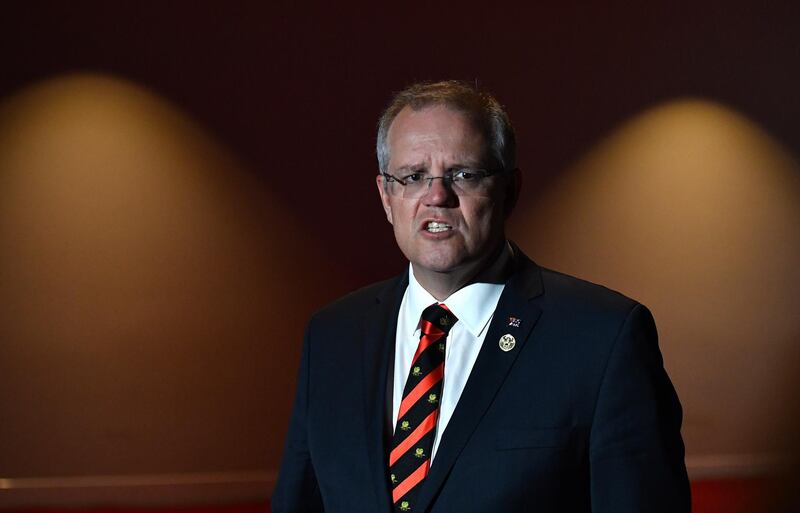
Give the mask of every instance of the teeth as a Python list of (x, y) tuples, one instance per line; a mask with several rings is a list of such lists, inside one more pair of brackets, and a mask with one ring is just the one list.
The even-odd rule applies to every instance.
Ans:
[(426, 227), (427, 231), (434, 233), (442, 232), (453, 229), (450, 225), (443, 223), (433, 221), (428, 223)]

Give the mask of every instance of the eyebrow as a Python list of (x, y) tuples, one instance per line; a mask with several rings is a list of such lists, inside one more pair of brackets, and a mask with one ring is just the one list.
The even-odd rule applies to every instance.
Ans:
[(398, 167), (395, 171), (408, 170), (417, 168), (424, 167), (424, 164), (408, 164), (410, 165), (406, 165)]
[[(394, 170), (395, 173), (408, 172), (413, 173), (423, 171), (427, 172), (428, 166), (423, 163), (418, 164), (411, 164), (400, 167)], [(480, 164), (475, 164), (457, 163), (451, 165), (447, 167), (447, 170), (458, 169), (483, 169)]]

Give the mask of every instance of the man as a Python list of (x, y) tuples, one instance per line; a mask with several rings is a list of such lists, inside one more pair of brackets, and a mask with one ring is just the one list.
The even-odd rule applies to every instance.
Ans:
[(411, 264), (404, 275), (355, 292), (317, 313), (309, 323), (304, 343), (295, 404), (281, 471), (272, 502), (273, 512), (582, 512), (689, 512), (689, 494), (680, 429), (681, 411), (677, 396), (663, 368), (652, 317), (644, 306), (608, 289), (538, 267), (505, 238), (504, 225), (517, 200), (521, 179), (515, 160), (515, 137), (505, 112), (493, 98), (457, 81), (414, 85), (397, 95), (381, 118), (378, 135), (378, 192), (400, 248)]

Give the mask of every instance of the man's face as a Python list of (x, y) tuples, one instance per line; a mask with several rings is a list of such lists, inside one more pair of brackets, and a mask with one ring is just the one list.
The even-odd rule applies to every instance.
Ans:
[[(392, 195), (384, 189), (384, 177), (379, 175), (377, 180), (382, 202), (388, 219), (393, 227), (398, 246), (414, 267), (415, 274), (434, 273), (467, 272), (479, 270), (504, 238), (504, 222), (510, 200), (506, 176), (496, 175), (483, 179), (490, 182), (488, 193), (481, 196), (456, 195), (450, 186), (444, 184), (442, 180), (433, 180), (431, 186), (421, 198), (405, 199), (400, 195)], [(445, 106), (433, 106), (416, 111), (406, 107), (396, 116), (389, 130), (387, 140), (390, 158), (387, 173), (401, 177), (418, 171), (430, 176), (440, 177), (454, 168), (487, 169), (487, 151), (485, 139), (466, 116)], [(399, 184), (388, 184), (400, 188)]]

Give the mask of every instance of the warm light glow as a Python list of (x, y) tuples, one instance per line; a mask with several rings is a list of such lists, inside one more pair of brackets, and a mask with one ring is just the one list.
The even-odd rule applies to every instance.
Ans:
[(800, 322), (797, 305), (800, 276), (800, 172), (796, 161), (753, 122), (725, 107), (703, 100), (684, 100), (662, 105), (629, 121), (596, 146), (541, 195), (539, 203), (515, 214), (512, 236), (542, 264), (616, 288), (650, 306), (657, 320), (666, 364), (681, 397), (685, 413), (684, 432), (690, 468), (696, 457), (712, 456), (710, 466), (731, 455), (745, 466), (749, 457), (780, 453), (786, 445), (780, 429), (788, 404), (795, 401), (793, 374), (797, 363)]
[(289, 411), (303, 326), (311, 310), (320, 305), (318, 282), (336, 283), (317, 262), (318, 248), (285, 207), (243, 166), (183, 113), (145, 89), (110, 76), (80, 75), (55, 79), (27, 89), (0, 104), (0, 336), (4, 352), (0, 362), (0, 402), (5, 409), (0, 428), (1, 478), (14, 478), (81, 475), (158, 474), (254, 470), (277, 466)]

